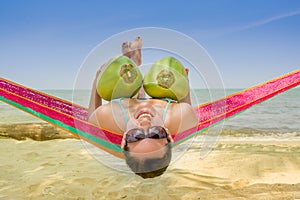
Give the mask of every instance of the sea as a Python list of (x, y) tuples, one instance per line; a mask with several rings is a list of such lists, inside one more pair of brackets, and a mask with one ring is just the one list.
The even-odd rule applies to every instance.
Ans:
[[(247, 135), (255, 134), (257, 135), (284, 134), (292, 136), (300, 136), (300, 86), (292, 89), (276, 96), (266, 101), (254, 106), (221, 124), (222, 134), (227, 135)], [(43, 123), (43, 121), (0, 101), (0, 125), (6, 124), (33, 123)], [(195, 106), (203, 104), (238, 92), (243, 89), (227, 89), (223, 90), (217, 89), (193, 89), (191, 92), (192, 105)], [(43, 92), (75, 103), (87, 107), (89, 102), (90, 92), (89, 90), (40, 90)]]

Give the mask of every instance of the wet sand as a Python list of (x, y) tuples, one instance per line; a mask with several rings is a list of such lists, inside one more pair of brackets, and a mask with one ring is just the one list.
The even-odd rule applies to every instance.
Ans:
[(12, 124), (14, 123), (6, 124), (0, 124), (0, 138), (11, 138), (19, 140), (24, 140), (28, 138), (39, 141), (49, 140), (56, 139), (60, 139), (73, 138), (75, 137), (71, 134), (50, 124), (44, 122), (44, 123), (40, 122), (42, 123), (20, 123)]
[(203, 159), (199, 159), (199, 145), (195, 144), (177, 161), (172, 165), (162, 177), (145, 180), (135, 175), (110, 169), (97, 161), (87, 152), (79, 139), (60, 139), (41, 141), (35, 141), (31, 139), (21, 140), (2, 138), (0, 142), (0, 199), (134, 199), (244, 199), (300, 199), (300, 143), (288, 140), (283, 142), (273, 140), (262, 142), (253, 141), (243, 142), (229, 140), (225, 141), (221, 139), (211, 153)]

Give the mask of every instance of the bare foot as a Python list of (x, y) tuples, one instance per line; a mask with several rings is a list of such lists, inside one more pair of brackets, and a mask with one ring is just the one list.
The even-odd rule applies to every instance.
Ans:
[(127, 58), (131, 58), (132, 54), (132, 50), (130, 48), (130, 44), (132, 43), (125, 41), (127, 42), (123, 42), (122, 45), (122, 53), (123, 55), (129, 57)]
[(142, 54), (141, 56), (142, 41), (141, 37), (136, 37), (138, 38), (134, 38), (136, 39), (131, 43), (130, 48), (132, 50), (132, 54), (131, 59), (138, 65), (136, 66), (140, 66), (142, 62), (141, 60)]
[(137, 66), (140, 66), (142, 62), (141, 59), (141, 55), (142, 41), (141, 37), (137, 37), (133, 42), (124, 42), (122, 45), (122, 52), (124, 56), (126, 56), (131, 59), (135, 62)]

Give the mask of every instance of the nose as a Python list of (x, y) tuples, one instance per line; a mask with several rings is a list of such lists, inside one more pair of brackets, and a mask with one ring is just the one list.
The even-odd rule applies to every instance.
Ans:
[(144, 129), (148, 129), (151, 125), (151, 120), (141, 120), (139, 123), (142, 128)]

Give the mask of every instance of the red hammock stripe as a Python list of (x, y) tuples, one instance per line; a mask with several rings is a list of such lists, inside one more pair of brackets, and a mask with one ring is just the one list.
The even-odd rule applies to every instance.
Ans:
[(281, 93), (286, 91), (300, 84), (300, 69), (290, 73), (269, 81), (245, 90), (239, 92), (226, 97), (217, 101), (202, 105), (196, 108), (195, 109), (199, 117), (199, 122), (198, 126), (184, 132), (177, 134), (174, 141), (178, 141), (182, 140), (192, 134), (196, 132), (209, 127), (214, 124), (239, 113), (274, 96)]
[[(122, 137), (121, 135), (101, 129), (93, 125), (86, 122), (87, 116), (87, 109), (81, 106), (72, 103), (46, 94), (20, 85), (1, 78), (0, 81), (0, 95), (8, 99), (18, 103), (66, 124), (97, 137), (115, 144), (120, 144)], [(179, 142), (189, 136), (227, 118), (233, 116), (250, 107), (296, 86), (300, 84), (300, 70), (295, 71), (259, 85), (234, 94), (219, 100), (196, 107), (195, 110), (199, 117), (199, 124), (195, 127), (173, 136), (175, 142)]]
[[(110, 142), (114, 144), (120, 144), (122, 139), (122, 135), (113, 134), (105, 130), (103, 130), (85, 121), (75, 118), (70, 115), (61, 112), (51, 108), (45, 105), (43, 105), (34, 101), (10, 92), (6, 91), (1, 88), (0, 89), (0, 95), (7, 99), (17, 103), (23, 106), (31, 109), (35, 111), (44, 115), (48, 116), (53, 119), (63, 123), (69, 126), (75, 127), (75, 128), (84, 132), (86, 132), (96, 137)], [(75, 134), (77, 133), (72, 133)]]
[(18, 84), (2, 78), (0, 80), (0, 88), (4, 89), (7, 91), (33, 101), (42, 105), (44, 105), (51, 108), (66, 114), (71, 115), (75, 118), (81, 119), (82, 120), (87, 121), (87, 118), (88, 114), (87, 109), (79, 105), (73, 104), (73, 103), (41, 92), (33, 89), (28, 88)]

